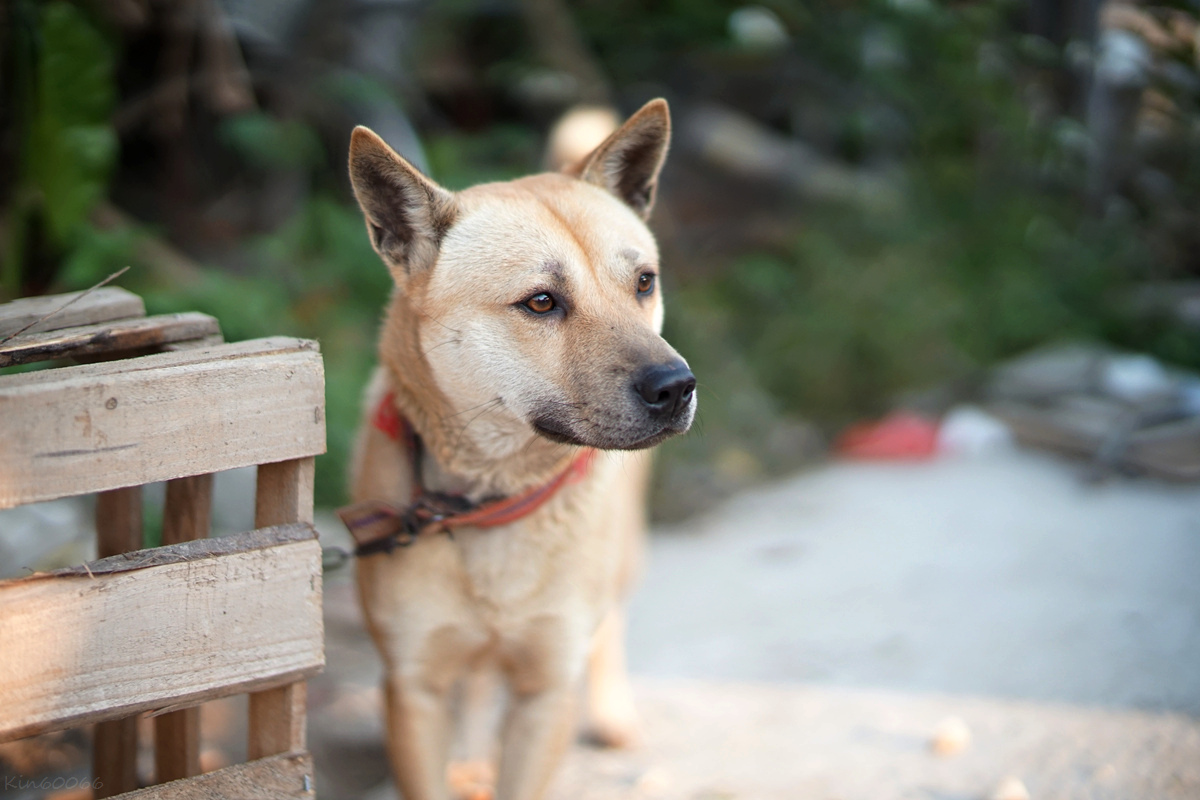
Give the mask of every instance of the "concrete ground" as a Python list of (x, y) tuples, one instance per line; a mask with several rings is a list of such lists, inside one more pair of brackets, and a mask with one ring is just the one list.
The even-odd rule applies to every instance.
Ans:
[[(1022, 787), (1034, 798), (1200, 798), (1200, 490), (1145, 481), (1119, 480), (1093, 487), (1081, 483), (1077, 466), (1028, 452), (1003, 452), (979, 459), (906, 464), (836, 464), (738, 497), (711, 515), (653, 534), (645, 577), (631, 609), (630, 658), (646, 733), (641, 748), (620, 752), (574, 747), (555, 784), (553, 800), (650, 799), (737, 800), (1021, 797)], [(342, 571), (327, 580), (328, 672), (312, 684), (310, 730), (322, 797), (380, 800), (395, 796), (386, 777), (378, 712), (378, 666), (359, 626), (348, 574)], [(929, 740), (948, 717), (958, 717), (969, 733), (969, 743), (956, 755), (933, 755)]]

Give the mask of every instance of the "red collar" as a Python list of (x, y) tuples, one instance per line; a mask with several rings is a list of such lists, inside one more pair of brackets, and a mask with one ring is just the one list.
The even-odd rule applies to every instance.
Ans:
[(518, 495), (477, 503), (460, 496), (426, 491), (421, 478), (422, 440), (396, 408), (394, 393), (388, 392), (372, 414), (372, 425), (394, 440), (404, 443), (412, 457), (414, 480), (412, 503), (403, 510), (382, 501), (366, 501), (341, 508), (337, 512), (358, 543), (356, 555), (391, 551), (396, 545), (407, 546), (422, 532), (431, 529), (449, 532), (452, 528), (467, 526), (488, 528), (509, 524), (531, 514), (553, 497), (562, 486), (582, 480), (588, 473), (597, 451), (591, 448), (584, 449), (565, 470), (548, 482)]

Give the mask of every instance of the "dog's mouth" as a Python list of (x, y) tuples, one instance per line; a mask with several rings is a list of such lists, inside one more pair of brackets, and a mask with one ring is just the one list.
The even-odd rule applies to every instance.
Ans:
[(549, 415), (538, 417), (530, 423), (537, 435), (557, 443), (608, 450), (639, 450), (653, 447), (673, 436), (686, 432), (690, 427), (694, 413), (689, 410), (658, 426), (648, 433), (644, 430), (612, 429), (589, 422), (573, 425), (564, 420)]

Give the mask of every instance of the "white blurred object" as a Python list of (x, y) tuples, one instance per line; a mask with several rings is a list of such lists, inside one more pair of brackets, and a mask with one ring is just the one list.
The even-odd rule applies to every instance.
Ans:
[(578, 106), (567, 112), (552, 128), (546, 150), (546, 166), (553, 170), (559, 170), (576, 165), (587, 156), (619, 126), (620, 120), (615, 109), (599, 106)]
[(732, 39), (739, 45), (748, 49), (764, 51), (778, 50), (786, 46), (791, 39), (785, 27), (777, 15), (770, 9), (760, 6), (747, 6), (736, 10), (731, 13), (728, 20), (728, 28)]
[(1154, 397), (1168, 395), (1176, 389), (1176, 382), (1162, 365), (1152, 357), (1144, 355), (1129, 355), (1125, 356), (1114, 356), (1107, 361), (1100, 375), (1100, 383), (1105, 392), (1117, 398), (1128, 401), (1139, 401)]
[(940, 756), (953, 756), (963, 751), (969, 746), (971, 739), (971, 732), (965, 721), (955, 715), (945, 718), (939, 722), (934, 731), (930, 744), (931, 751)]
[(1012, 448), (1014, 441), (1013, 435), (1007, 424), (977, 407), (964, 405), (956, 407), (946, 414), (939, 427), (937, 445), (939, 452), (972, 456), (977, 456)]
[(1013, 777), (1009, 777), (1002, 781), (994, 790), (990, 796), (990, 800), (1030, 800), (1030, 795), (1027, 788), (1020, 779)]
[(1099, 37), (1098, 58), (1096, 64), (1096, 79), (1113, 86), (1137, 88), (1145, 86), (1148, 82), (1153, 60), (1150, 48), (1140, 36), (1129, 31), (1118, 29), (1110, 29), (1102, 32)]

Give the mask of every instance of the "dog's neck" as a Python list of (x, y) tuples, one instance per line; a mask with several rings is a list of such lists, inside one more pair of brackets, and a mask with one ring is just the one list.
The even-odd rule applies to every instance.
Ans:
[(394, 298), (383, 327), (380, 355), (397, 409), (421, 438), (424, 451), (421, 480), (427, 490), (462, 494), (476, 501), (488, 497), (514, 495), (549, 481), (569, 467), (581, 448), (550, 441), (536, 434), (528, 424), (505, 413), (503, 409), (457, 409), (440, 389), (419, 345), (417, 317), (403, 298)]

